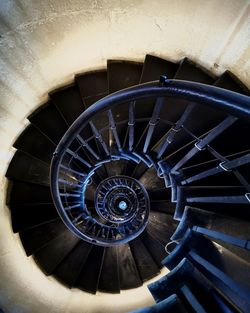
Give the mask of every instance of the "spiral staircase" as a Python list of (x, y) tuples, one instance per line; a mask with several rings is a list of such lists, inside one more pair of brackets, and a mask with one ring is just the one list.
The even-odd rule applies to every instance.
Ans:
[(74, 83), (49, 93), (49, 101), (40, 107), (28, 117), (30, 123), (14, 143), (15, 154), (6, 173), (9, 183), (7, 203), (10, 209), (13, 231), (18, 234), (28, 257), (32, 255), (45, 275), (51, 275), (70, 288), (77, 288), (92, 293), (99, 291), (110, 293), (118, 293), (122, 290), (135, 288), (159, 274), (162, 266), (166, 266), (171, 272), (148, 287), (156, 302), (153, 307), (142, 309), (136, 312), (250, 312), (250, 230), (249, 226), (250, 212), (250, 108), (249, 91), (233, 74), (227, 71), (218, 78), (187, 58), (175, 63), (147, 54), (143, 63), (118, 60), (108, 60), (106, 69), (76, 75)]

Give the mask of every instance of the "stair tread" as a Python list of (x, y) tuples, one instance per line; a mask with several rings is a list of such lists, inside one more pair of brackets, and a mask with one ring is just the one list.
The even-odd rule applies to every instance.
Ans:
[(51, 99), (60, 113), (61, 113), (68, 125), (72, 124), (77, 117), (84, 111), (84, 106), (83, 101), (78, 90), (77, 86), (73, 85), (70, 85), (57, 90), (49, 94)]
[(7, 170), (6, 177), (10, 179), (15, 180), (31, 183), (42, 185), (49, 186), (49, 166), (45, 163), (40, 160), (33, 157), (23, 152), (18, 150), (14, 155)]
[(147, 229), (151, 235), (159, 241), (165, 246), (169, 241), (176, 227), (176, 223), (172, 218), (172, 216), (161, 212), (151, 211), (149, 215), (148, 226), (147, 224)]
[(17, 149), (21, 150), (49, 164), (51, 160), (53, 153), (55, 149), (55, 145), (45, 136), (34, 126), (30, 123), (24, 130), (15, 142), (13, 146)]
[[(89, 107), (96, 102), (105, 97), (109, 94), (108, 93), (106, 90), (106, 92), (99, 94), (91, 96), (85, 97), (84, 96), (83, 101), (85, 108), (88, 108)], [(104, 126), (102, 125), (100, 125), (100, 128)]]
[(155, 172), (155, 169), (152, 167), (146, 171), (140, 178), (139, 180), (149, 192), (156, 189), (161, 188), (162, 188), (165, 186), (164, 181), (161, 177), (160, 179)]
[(219, 87), (247, 95), (249, 95), (249, 89), (234, 75), (229, 71), (225, 71), (216, 81), (214, 85), (218, 87)]
[(60, 263), (71, 251), (76, 245), (79, 241), (80, 239), (74, 235), (67, 229), (62, 233), (62, 234), (55, 238), (46, 245), (36, 252), (34, 255), (35, 260), (46, 274), (52, 274), (53, 272)]
[(47, 186), (43, 186), (35, 184), (19, 181), (14, 181), (9, 184), (8, 191), (8, 198), (7, 203), (8, 205), (21, 204), (32, 204), (51, 203), (52, 205), (52, 200), (50, 188)]
[(186, 80), (203, 83), (207, 84), (211, 84), (215, 81), (215, 77), (212, 73), (207, 71), (207, 70), (191, 60), (187, 58), (184, 58), (181, 62), (177, 71), (175, 75), (175, 79), (179, 79)]
[(152, 236), (150, 234), (148, 230), (146, 229), (143, 233), (141, 237), (142, 240), (144, 244), (150, 253), (159, 268), (163, 267), (162, 266), (161, 262), (166, 256), (165, 246)]
[(113, 161), (105, 164), (106, 170), (107, 170), (107, 174), (109, 177), (114, 176), (123, 175), (123, 171), (126, 166), (127, 162), (126, 160), (120, 160), (118, 161)]
[(120, 287), (122, 289), (129, 289), (138, 287), (142, 285), (142, 281), (141, 280), (130, 248), (128, 244), (124, 244), (124, 245), (117, 246), (119, 262), (119, 267)]
[(100, 291), (112, 293), (119, 293), (120, 291), (119, 265), (118, 252), (116, 247), (110, 247), (106, 248), (104, 259), (99, 281), (98, 288)]
[(103, 247), (97, 246), (93, 246), (90, 252), (82, 270), (79, 275), (75, 284), (75, 286), (85, 291), (95, 294), (97, 290), (100, 276), (104, 257), (105, 255), (105, 248)]
[(173, 78), (175, 74), (178, 67), (178, 65), (174, 63), (164, 59), (151, 55), (147, 54), (144, 61), (141, 78), (140, 79), (140, 83), (143, 83), (156, 80), (159, 80), (161, 75), (167, 75), (168, 78)]
[(49, 242), (60, 234), (65, 230), (65, 226), (59, 217), (57, 219), (29, 229), (20, 232), (20, 237), (26, 253), (28, 256), (34, 253)]
[(151, 202), (156, 201), (167, 200), (171, 200), (171, 189), (164, 186), (163, 188), (159, 188), (149, 191), (148, 193), (151, 200)]
[(157, 211), (162, 212), (164, 213), (173, 215), (175, 211), (175, 203), (174, 203), (169, 200), (151, 200), (150, 203), (150, 207), (152, 211)]
[(137, 166), (136, 164), (135, 167), (133, 171), (132, 176), (133, 177), (137, 179), (141, 177), (148, 169), (148, 167), (144, 162), (140, 162)]
[(155, 276), (159, 273), (159, 269), (153, 258), (148, 251), (140, 237), (129, 242), (130, 247), (139, 273), (141, 278), (143, 282), (154, 277)]
[(81, 240), (63, 260), (57, 267), (53, 273), (53, 275), (63, 283), (70, 287), (73, 287), (80, 273), (86, 262), (92, 248), (92, 245), (88, 243)]
[(40, 107), (28, 117), (29, 121), (34, 125), (43, 133), (48, 137), (56, 144), (60, 141), (67, 129), (68, 128), (66, 123), (57, 109), (52, 102), (53, 101), (48, 101), (46, 104)]
[(10, 206), (11, 212), (12, 226), (15, 233), (47, 222), (55, 219), (58, 218), (58, 214), (55, 208), (54, 204), (34, 204), (30, 205), (12, 205)]
[(108, 83), (108, 87), (109, 93), (113, 93), (113, 92), (127, 88), (131, 86), (137, 85), (139, 83), (142, 69), (142, 64), (137, 62), (118, 60), (109, 60), (107, 61)]
[(85, 73), (76, 75), (75, 80), (78, 86), (82, 98), (99, 95), (100, 94), (107, 92), (108, 88), (107, 75), (107, 70), (100, 70), (98, 71), (87, 72)]

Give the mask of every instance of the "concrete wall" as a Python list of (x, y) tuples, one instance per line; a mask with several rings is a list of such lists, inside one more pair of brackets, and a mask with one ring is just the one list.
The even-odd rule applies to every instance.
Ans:
[[(8, 209), (5, 205), (5, 198), (6, 181), (3, 176), (13, 152), (11, 145), (27, 123), (26, 116), (46, 99), (48, 91), (73, 79), (75, 73), (106, 66), (106, 58), (120, 58), (142, 61), (146, 52), (175, 61), (187, 56), (198, 62), (218, 75), (228, 68), (233, 72), (246, 84), (250, 87), (250, 0), (157, 0), (153, 1), (149, 0), (42, 0), (0, 0), (0, 71), (1, 75), (0, 90), (0, 159), (1, 191), (0, 214), (0, 306), (10, 313), (57, 312), (124, 312), (136, 307), (152, 303), (152, 299), (145, 287), (139, 288), (136, 292), (130, 291), (118, 296), (91, 296), (76, 290), (71, 291), (63, 287), (52, 278), (45, 277), (31, 259), (26, 257), (17, 235), (12, 234)], [(108, 308), (111, 299), (112, 308)]]

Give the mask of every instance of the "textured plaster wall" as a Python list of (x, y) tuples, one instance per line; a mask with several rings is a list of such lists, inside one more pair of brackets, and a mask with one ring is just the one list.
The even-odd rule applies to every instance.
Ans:
[(106, 58), (120, 58), (142, 61), (147, 52), (175, 61), (187, 56), (198, 62), (218, 75), (228, 68), (237, 75), (246, 84), (250, 87), (250, 0), (157, 0), (153, 1), (149, 0), (45, 0), (0, 0), (0, 71), (1, 75), (0, 88), (0, 171), (1, 192), (0, 213), (0, 306), (10, 313), (59, 312), (83, 313), (88, 312), (125, 312), (133, 308), (153, 303), (152, 299), (145, 287), (123, 293), (119, 296), (91, 296), (75, 290), (71, 291), (60, 285), (52, 278), (44, 276), (31, 259), (26, 257), (17, 235), (12, 234), (8, 210), (5, 205), (5, 198), (6, 181), (3, 176), (13, 152), (12, 143), (27, 123), (26, 117), (33, 109), (46, 100), (48, 91), (73, 79), (75, 73), (106, 66)]

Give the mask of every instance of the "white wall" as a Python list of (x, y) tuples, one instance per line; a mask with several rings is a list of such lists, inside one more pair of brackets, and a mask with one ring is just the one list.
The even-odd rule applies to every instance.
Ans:
[(15, 0), (0, 0), (0, 71), (1, 75), (0, 90), (0, 159), (1, 191), (0, 217), (0, 305), (8, 312), (21, 312), (25, 313), (42, 312), (103, 312), (112, 312), (112, 309), (107, 309), (107, 301), (111, 299), (115, 312), (126, 312), (128, 308), (127, 303), (131, 303), (130, 308), (140, 306), (142, 301), (152, 304), (152, 299), (145, 289), (139, 289), (137, 293), (129, 292), (120, 296), (94, 297), (75, 290), (71, 291), (61, 286), (51, 278), (45, 277), (30, 258), (26, 257), (20, 244), (18, 236), (12, 234), (8, 210), (4, 204), (6, 181), (3, 176), (13, 152), (11, 144), (27, 123), (26, 117), (33, 109), (46, 100), (48, 91), (73, 79), (75, 73), (106, 66), (106, 58), (119, 58), (143, 61), (144, 55), (150, 53), (175, 61), (187, 56), (198, 62), (218, 75), (227, 69), (235, 73), (244, 83), (250, 86), (250, 0), (135, 0), (53, 0)]

